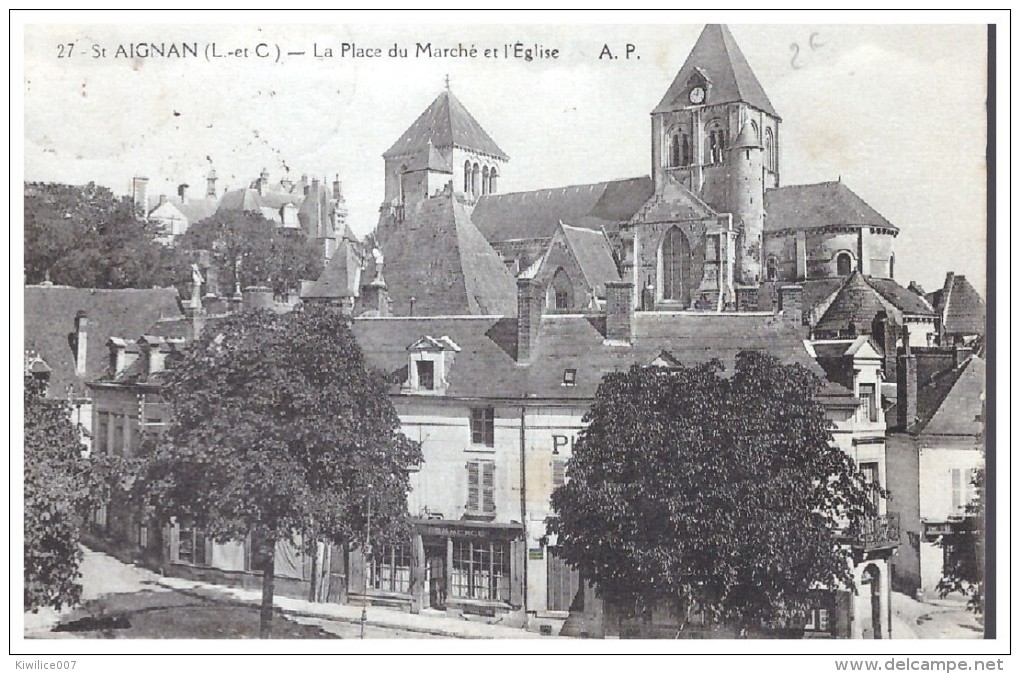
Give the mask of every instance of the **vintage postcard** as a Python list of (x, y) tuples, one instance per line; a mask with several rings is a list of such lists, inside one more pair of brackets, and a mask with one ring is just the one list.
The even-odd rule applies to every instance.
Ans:
[(149, 653), (137, 639), (202, 639), (195, 652), (366, 652), (350, 640), (375, 640), (375, 650), (464, 652), (454, 639), (529, 640), (513, 652), (586, 651), (577, 640), (634, 639), (655, 652), (833, 654), (906, 653), (945, 653), (942, 643), (987, 639), (963, 650), (984, 662), (1004, 618), (994, 599), (1009, 579), (995, 574), (994, 485), (1006, 479), (989, 439), (990, 306), (989, 145), (996, 30), (990, 19), (863, 25), (837, 21), (755, 23), (757, 16), (636, 15), (633, 23), (530, 14), (503, 24), (388, 20), (366, 23), (297, 12), (203, 22), (80, 21), (34, 16), (23, 27), (23, 163), (23, 204), (12, 228), (24, 247), (24, 563), (11, 563), (25, 602), (20, 644), (29, 652), (87, 651), (101, 638), (105, 652)]

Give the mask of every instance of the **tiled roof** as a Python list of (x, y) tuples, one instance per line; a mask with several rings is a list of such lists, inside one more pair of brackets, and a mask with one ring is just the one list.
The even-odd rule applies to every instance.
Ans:
[(226, 212), (235, 211), (261, 213), (261, 209), (265, 206), (260, 196), (256, 190), (249, 188), (241, 188), (227, 191), (223, 194), (217, 207), (216, 212)]
[[(517, 320), (513, 318), (487, 317), (431, 317), (392, 319), (355, 319), (354, 331), (369, 363), (387, 373), (395, 392), (406, 377), (407, 347), (424, 335), (450, 337), (462, 350), (453, 357), (447, 392), (448, 396), (586, 400), (593, 398), (603, 374), (651, 362), (665, 350), (684, 366), (719, 358), (731, 373), (736, 355), (741, 350), (763, 350), (788, 363), (798, 363), (821, 377), (823, 371), (805, 349), (799, 330), (774, 316), (743, 314), (649, 313), (635, 313), (633, 346), (614, 346), (605, 344), (605, 316), (592, 315), (543, 315), (537, 341), (529, 366), (515, 365)], [(574, 386), (563, 385), (566, 368), (577, 369)]]
[(376, 231), (378, 245), (385, 257), (384, 273), (395, 315), (410, 314), (410, 298), (415, 297), (414, 314), (419, 315), (516, 315), (516, 282), (496, 253), (473, 224), (464, 206), (450, 193), (407, 204), (402, 221), (390, 214), (383, 217)]
[[(109, 361), (106, 343), (110, 337), (136, 338), (161, 317), (179, 317), (181, 313), (177, 300), (177, 292), (174, 288), (102, 290), (40, 285), (25, 287), (25, 348), (36, 352), (52, 369), (49, 390), (52, 397), (64, 397), (70, 385), (73, 395), (85, 395), (84, 383), (105, 373)], [(83, 377), (76, 376), (75, 359), (69, 340), (74, 330), (75, 316), (83, 309), (87, 317), (86, 371)]]
[(385, 157), (409, 155), (427, 147), (429, 143), (438, 148), (442, 148), (454, 146), (475, 151), (506, 160), (507, 156), (496, 144), (489, 135), (452, 93), (444, 90), (419, 117), (383, 155)]
[[(977, 356), (971, 356), (959, 367), (951, 368), (938, 373), (927, 383), (919, 381), (917, 395), (917, 421), (907, 430), (913, 434), (975, 436), (983, 432), (984, 397), (986, 384), (985, 361)], [(898, 405), (893, 405), (886, 413), (887, 423), (892, 427), (898, 423)]]
[(852, 327), (854, 334), (869, 333), (875, 316), (881, 312), (887, 312), (887, 307), (881, 300), (876, 290), (870, 286), (864, 276), (855, 271), (845, 282), (825, 312), (813, 328), (819, 332), (843, 332)]
[(804, 185), (790, 185), (767, 190), (765, 194), (765, 233), (788, 229), (810, 229), (831, 226), (875, 226), (897, 231), (899, 230), (855, 193), (840, 181)]
[(353, 248), (352, 242), (344, 239), (326, 265), (320, 277), (302, 297), (309, 299), (338, 299), (359, 296), (360, 271), (361, 263)]
[(308, 192), (302, 199), (297, 216), (303, 230), (309, 238), (313, 238), (325, 236), (333, 236), (331, 214), (333, 210), (332, 193), (331, 189), (323, 183), (313, 183)]
[(895, 280), (871, 276), (866, 278), (867, 282), (887, 300), (903, 313), (913, 315), (925, 315), (929, 316), (933, 314), (933, 309), (926, 299), (914, 292), (901, 286)]
[(179, 197), (173, 197), (168, 200), (187, 218), (189, 223), (193, 224), (209, 217), (215, 213), (219, 203), (219, 199), (214, 197), (210, 198), (208, 197), (196, 199), (190, 198), (182, 201)]
[(928, 294), (927, 299), (941, 318), (945, 331), (949, 334), (972, 335), (985, 335), (986, 318), (985, 301), (964, 276), (948, 272), (944, 288)]
[(564, 224), (562, 228), (566, 242), (579, 266), (588, 285), (593, 289), (598, 297), (605, 297), (605, 283), (613, 281), (619, 281), (620, 277), (609, 240), (603, 232), (574, 227)]
[(653, 195), (653, 183), (649, 176), (598, 183), (522, 192), (487, 195), (479, 199), (472, 213), (472, 220), (488, 241), (504, 241), (518, 239), (539, 239), (551, 237), (561, 221), (575, 227), (616, 232), (620, 223), (627, 222)]
[(688, 97), (688, 84), (695, 73), (708, 79), (709, 85), (704, 105), (715, 105), (734, 102), (744, 102), (773, 116), (779, 116), (726, 25), (709, 25), (705, 26), (694, 47), (653, 113), (667, 112), (680, 109), (691, 105)]

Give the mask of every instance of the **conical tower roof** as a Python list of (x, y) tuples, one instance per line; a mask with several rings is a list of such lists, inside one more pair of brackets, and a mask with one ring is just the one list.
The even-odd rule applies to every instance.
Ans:
[(507, 156), (498, 146), (464, 106), (449, 90), (444, 90), (418, 118), (382, 156), (387, 157), (409, 155), (427, 149), (430, 142), (436, 148), (444, 148), (454, 146), (507, 160)]
[(744, 102), (775, 117), (779, 116), (727, 27), (723, 25), (709, 24), (704, 29), (687, 59), (657, 107), (653, 110), (653, 114), (677, 110), (690, 105), (687, 95), (690, 80), (697, 73), (710, 83), (704, 105), (713, 105), (734, 102)]

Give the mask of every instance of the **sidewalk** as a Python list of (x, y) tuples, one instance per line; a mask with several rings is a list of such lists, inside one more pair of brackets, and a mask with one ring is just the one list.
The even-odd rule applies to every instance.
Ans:
[[(417, 615), (383, 607), (368, 606), (366, 612), (366, 626), (375, 628), (392, 629), (434, 637), (480, 639), (550, 639), (522, 629), (476, 622), (461, 618), (454, 618), (437, 611), (428, 611)], [(317, 618), (354, 624), (360, 624), (362, 613), (361, 605), (346, 605), (331, 603), (318, 603), (286, 597), (276, 596), (273, 604), (285, 614), (291, 616)], [(229, 587), (172, 577), (158, 577), (156, 582), (163, 587), (184, 592), (196, 592), (209, 596), (225, 598), (249, 604), (259, 605), (261, 601), (261, 591)]]

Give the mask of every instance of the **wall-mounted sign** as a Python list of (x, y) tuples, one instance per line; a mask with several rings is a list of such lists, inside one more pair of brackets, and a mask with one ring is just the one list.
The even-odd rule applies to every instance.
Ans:
[(531, 560), (540, 560), (544, 559), (544, 550), (541, 548), (529, 548), (528, 553), (528, 558)]

